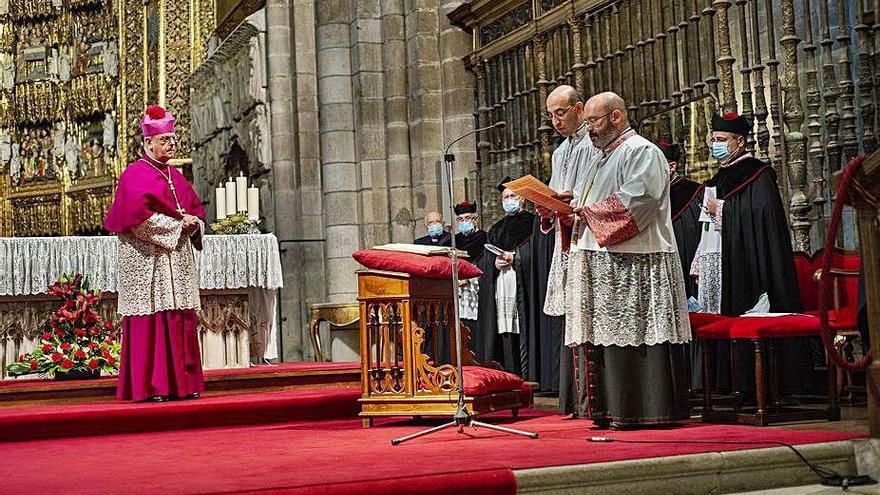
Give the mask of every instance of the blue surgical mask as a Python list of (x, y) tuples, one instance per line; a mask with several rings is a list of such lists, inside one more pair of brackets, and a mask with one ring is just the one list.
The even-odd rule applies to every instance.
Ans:
[(458, 222), (458, 230), (460, 233), (467, 234), (471, 233), (475, 228), (475, 223), (469, 220), (463, 220)]
[(437, 237), (443, 234), (443, 227), (441, 224), (435, 223), (429, 225), (427, 229), (428, 235), (433, 237)]
[(730, 154), (728, 144), (725, 142), (712, 142), (712, 154), (717, 160), (722, 162), (728, 158)]
[(503, 199), (503, 208), (506, 213), (510, 214), (514, 214), (520, 211), (521, 208), (519, 200), (513, 199)]

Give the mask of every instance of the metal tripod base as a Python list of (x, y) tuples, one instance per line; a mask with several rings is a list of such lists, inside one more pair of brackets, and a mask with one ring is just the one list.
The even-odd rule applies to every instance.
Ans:
[(470, 415), (467, 411), (458, 411), (453, 420), (435, 427), (402, 437), (391, 440), (391, 444), (395, 446), (407, 441), (424, 436), (452, 427), (457, 427), (457, 433), (463, 433), (466, 426), (470, 426), (474, 428), (481, 427), (497, 431), (524, 436), (534, 439), (538, 439), (538, 433), (533, 433), (491, 424), (472, 419)]

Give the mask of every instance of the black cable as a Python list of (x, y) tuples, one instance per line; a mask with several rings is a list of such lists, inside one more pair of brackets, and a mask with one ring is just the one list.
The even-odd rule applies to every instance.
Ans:
[(619, 439), (611, 437), (588, 437), (586, 441), (607, 443), (614, 442), (637, 444), (719, 444), (742, 445), (776, 445), (786, 447), (793, 451), (806, 466), (822, 480), (822, 484), (828, 486), (840, 486), (845, 490), (850, 486), (869, 485), (878, 483), (868, 476), (857, 475), (853, 476), (843, 476), (833, 470), (814, 465), (805, 458), (800, 451), (790, 444), (779, 441), (723, 441), (701, 440), (637, 440)]

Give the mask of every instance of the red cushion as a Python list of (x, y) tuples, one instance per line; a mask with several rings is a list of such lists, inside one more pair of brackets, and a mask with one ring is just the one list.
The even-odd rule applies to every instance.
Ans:
[(714, 322), (702, 325), (695, 330), (696, 338), (702, 340), (729, 340), (731, 328), (741, 317), (723, 317), (723, 319), (717, 319)]
[(700, 313), (690, 312), (688, 315), (692, 331), (695, 332), (700, 328), (711, 323), (729, 318), (728, 316), (712, 313)]
[(807, 336), (819, 336), (821, 329), (819, 318), (802, 314), (771, 317), (742, 317), (730, 328), (730, 335), (732, 339), (762, 339)]
[(514, 374), (499, 370), (477, 366), (463, 366), (464, 381), (463, 382), (465, 394), (469, 396), (478, 396), (501, 392), (506, 392), (516, 390), (521, 390), (524, 384), (522, 378)]
[[(452, 261), (449, 257), (440, 255), (428, 256), (418, 254), (368, 249), (355, 252), (352, 256), (357, 261), (368, 268), (406, 273), (433, 279), (451, 279), (452, 273)], [(458, 277), (463, 280), (480, 276), (483, 272), (468, 261), (458, 259)]]

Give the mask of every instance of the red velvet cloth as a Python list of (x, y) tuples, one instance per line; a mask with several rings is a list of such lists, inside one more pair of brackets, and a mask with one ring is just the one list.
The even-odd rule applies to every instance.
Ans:
[(195, 310), (170, 310), (143, 316), (127, 316), (122, 318), (122, 344), (117, 394), (118, 399), (140, 401), (156, 396), (181, 397), (204, 391), (204, 381), (201, 367), (198, 334), (198, 322)]
[(464, 386), (464, 393), (469, 396), (477, 396), (500, 392), (504, 392), (521, 389), (523, 385), (523, 378), (508, 372), (479, 366), (463, 366)]
[[(430, 256), (408, 253), (368, 249), (355, 252), (352, 256), (357, 261), (368, 268), (406, 273), (433, 279), (451, 279), (452, 273), (452, 261), (450, 257), (440, 255)], [(470, 279), (482, 275), (482, 271), (471, 263), (463, 259), (458, 259), (458, 276), (460, 280)]]
[(700, 328), (706, 325), (729, 318), (728, 316), (712, 313), (700, 313), (690, 312), (688, 315), (692, 331), (695, 332)]
[(730, 340), (731, 328), (741, 317), (727, 317), (727, 318), (719, 319), (711, 323), (705, 324), (697, 328), (695, 332), (697, 339), (702, 340)]
[(788, 315), (772, 317), (741, 317), (730, 327), (730, 339), (763, 339), (811, 336), (819, 336), (821, 328), (819, 318), (807, 315)]

